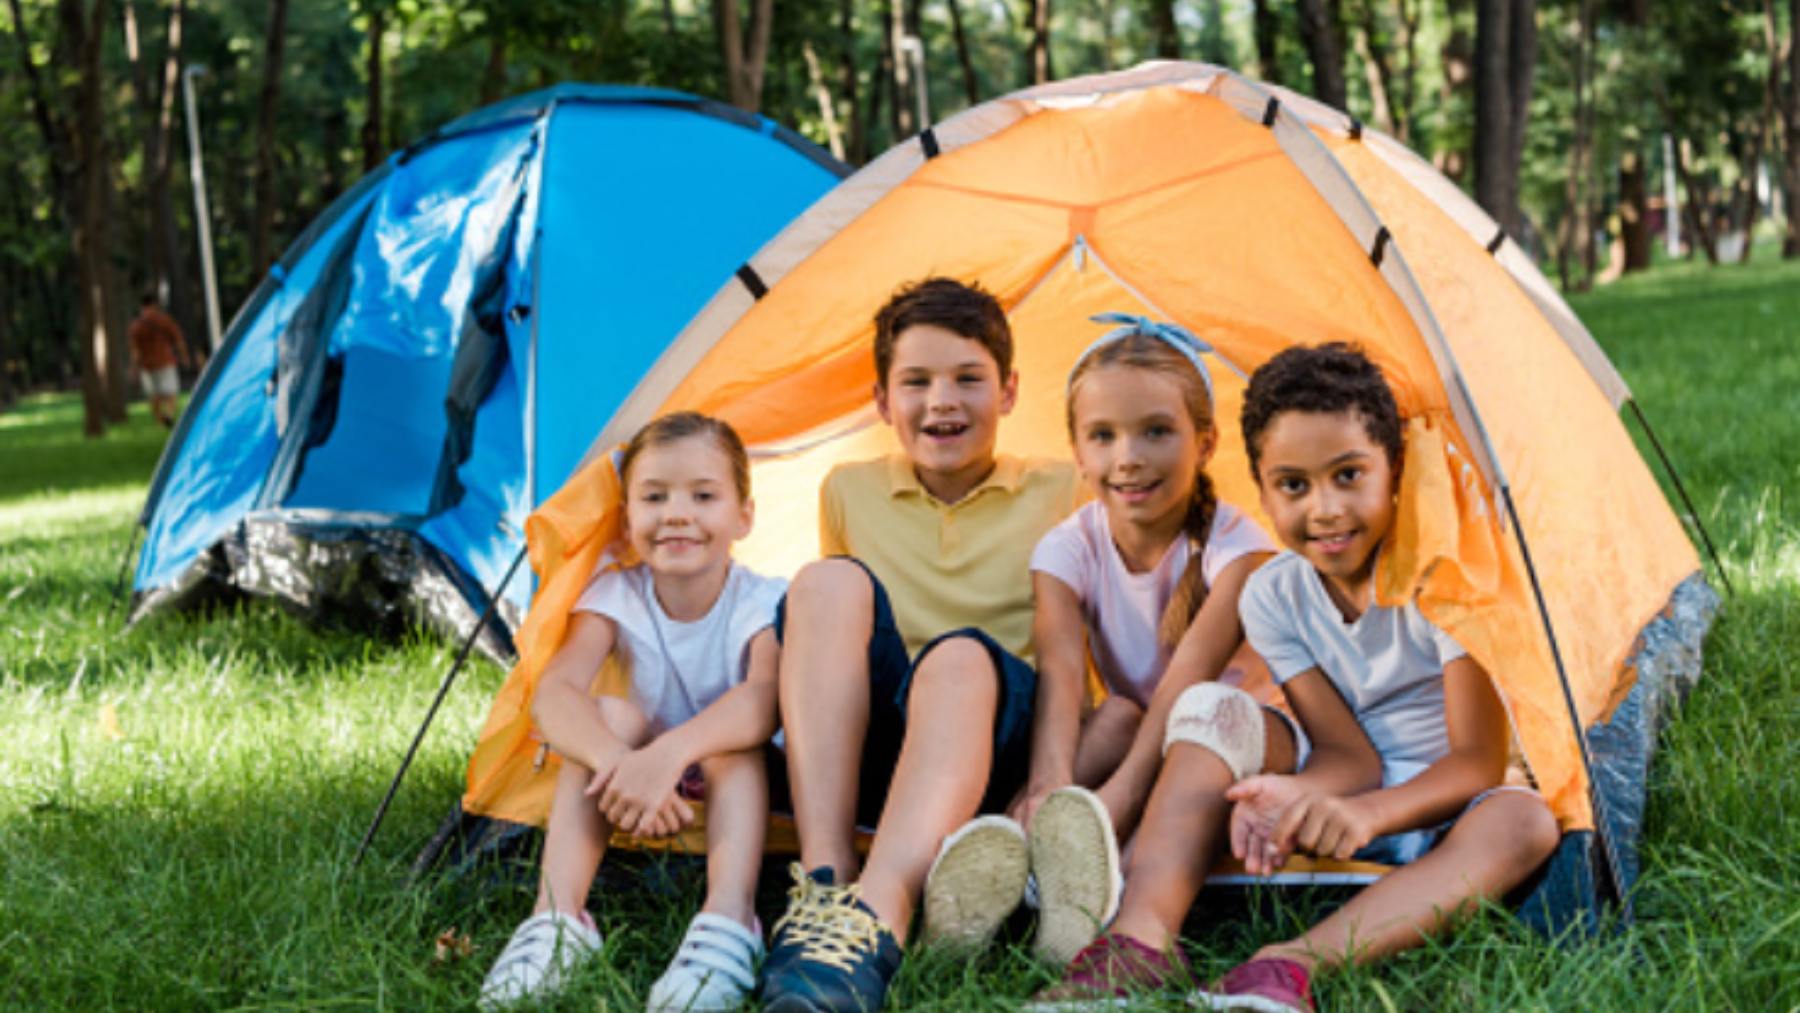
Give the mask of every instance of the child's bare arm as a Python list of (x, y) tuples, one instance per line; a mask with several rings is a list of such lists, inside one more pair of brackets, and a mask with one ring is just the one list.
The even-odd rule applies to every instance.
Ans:
[[(1249, 553), (1231, 562), (1212, 583), (1201, 607), (1177, 645), (1149, 703), (1131, 746), (1117, 770), (1097, 792), (1122, 829), (1133, 826), (1160, 769), (1166, 724), (1175, 701), (1189, 686), (1218, 678), (1243, 639), (1238, 607), (1239, 595), (1250, 575), (1271, 556), (1266, 553)], [(1200, 565), (1197, 559), (1188, 565)]]
[(1484, 667), (1466, 655), (1447, 664), (1444, 671), (1445, 725), (1450, 748), (1446, 755), (1403, 784), (1358, 796), (1355, 802), (1367, 812), (1379, 835), (1430, 826), (1455, 818), (1476, 795), (1503, 782), (1508, 756), (1510, 726), (1506, 711)]
[(531, 718), (556, 753), (598, 773), (608, 768), (630, 748), (604, 723), (589, 691), (596, 673), (617, 642), (617, 628), (610, 618), (580, 610), (571, 615), (566, 639), (546, 667), (533, 698)]
[(1349, 708), (1320, 668), (1312, 668), (1284, 682), (1282, 689), (1312, 746), (1305, 768), (1293, 775), (1267, 775), (1246, 779), (1226, 792), (1234, 803), (1231, 831), (1233, 852), (1253, 875), (1275, 871), (1296, 846), (1315, 853), (1348, 856), (1373, 837), (1355, 821), (1355, 812), (1346, 812), (1342, 803), (1347, 798), (1380, 786), (1382, 773), (1381, 760)]
[(1046, 794), (1073, 782), (1087, 667), (1085, 624), (1077, 594), (1061, 580), (1044, 572), (1032, 573), (1035, 606), (1033, 636), (1039, 670), (1033, 721), (1031, 768), (1025, 794), (1012, 816), (1025, 824)]
[[(687, 767), (709, 757), (756, 748), (768, 740), (775, 730), (778, 646), (772, 629), (765, 629), (751, 639), (746, 679), (686, 721), (619, 759), (615, 771), (600, 794), (599, 805), (616, 827), (641, 836), (660, 836), (671, 833), (692, 822), (692, 811), (675, 800), (674, 791)], [(671, 811), (680, 813), (678, 821), (666, 818)]]

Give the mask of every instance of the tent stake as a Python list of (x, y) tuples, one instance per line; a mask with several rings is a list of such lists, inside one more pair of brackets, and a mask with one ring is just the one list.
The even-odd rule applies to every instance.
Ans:
[(1629, 398), (1626, 402), (1652, 444), (1697, 531), (1727, 593), (1735, 598), (1735, 591), (1730, 581), (1726, 570), (1710, 536), (1691, 500), (1683, 482), (1645, 415), (1634, 398)]
[(1606, 818), (1606, 805), (1595, 776), (1586, 736), (1544, 595), (1531, 556), (1519, 516), (1508, 485), (1502, 484), (1500, 489), (1532, 587), (1543, 626), (1547, 637), (1576, 740), (1582, 766), (1589, 785), (1589, 795), (1595, 818), (1595, 833), (1601, 847), (1601, 859), (1611, 891), (1627, 923), (1633, 919), (1633, 905), (1624, 883), (1617, 851)]
[(141, 525), (134, 520), (126, 549), (122, 557), (118, 574), (116, 578), (111, 601), (108, 612), (109, 618), (117, 611), (123, 592), (130, 561), (136, 548), (137, 540), (141, 530)]
[(360, 865), (392, 802), (437, 712), (482, 630), (493, 613), (500, 594), (508, 585), (527, 552), (527, 547), (522, 547), (495, 590), (489, 594), (483, 612), (462, 644), (455, 660), (442, 681), (433, 700), (359, 845), (351, 866), (353, 870)]

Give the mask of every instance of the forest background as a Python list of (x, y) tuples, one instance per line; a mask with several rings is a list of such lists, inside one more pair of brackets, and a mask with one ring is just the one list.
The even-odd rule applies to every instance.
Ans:
[(567, 80), (658, 85), (721, 98), (794, 127), (854, 165), (957, 110), (1036, 82), (1125, 67), (1152, 57), (1202, 59), (1308, 92), (1407, 142), (1465, 188), (1570, 291), (1647, 267), (1673, 197), (1685, 240), (1675, 252), (1715, 264), (1749, 259), (1756, 226), (1784, 231), (1783, 255), (1799, 256), (1800, 144), (1800, 0), (779, 0), (96, 0), (6, 0), (0, 15), (0, 137), (12, 166), (0, 179), (0, 410), (30, 389), (81, 385), (88, 436), (122, 420), (131, 392), (125, 331), (141, 292), (156, 291), (198, 348), (206, 347), (205, 314), (181, 91), (193, 85), (223, 311), (229, 317), (291, 240), (363, 172), (454, 117), (507, 96)]

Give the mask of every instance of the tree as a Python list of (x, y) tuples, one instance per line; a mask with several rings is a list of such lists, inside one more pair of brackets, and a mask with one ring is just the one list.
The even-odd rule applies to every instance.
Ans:
[(1265, 82), (1278, 85), (1283, 82), (1279, 54), (1279, 15), (1273, 6), (1274, 0), (1254, 0), (1253, 11), (1253, 31), (1258, 57), (1258, 75)]
[(262, 84), (259, 100), (256, 136), (255, 218), (251, 235), (251, 272), (256, 278), (266, 273), (273, 259), (270, 244), (276, 203), (275, 190), (275, 144), (276, 110), (279, 99), (284, 46), (287, 32), (287, 0), (269, 0)]
[(738, 0), (714, 0), (715, 25), (724, 59), (729, 99), (734, 106), (753, 112), (760, 110), (764, 74), (773, 17), (773, 0), (752, 0), (752, 10), (748, 27), (741, 23)]
[(1028, 69), (1030, 84), (1040, 84), (1051, 81), (1054, 76), (1050, 48), (1051, 0), (1029, 0), (1031, 38), (1028, 50)]
[(1346, 109), (1348, 104), (1341, 30), (1339, 0), (1300, 0), (1299, 7), (1301, 36), (1312, 62), (1315, 99), (1339, 109)]
[(1150, 0), (1148, 5), (1151, 30), (1155, 55), (1163, 59), (1181, 59), (1180, 39), (1175, 14), (1175, 0)]
[(1478, 0), (1475, 75), (1476, 114), (1475, 125), (1475, 199), (1512, 236), (1518, 239), (1523, 221), (1519, 201), (1519, 167), (1528, 118), (1536, 60), (1536, 0)]

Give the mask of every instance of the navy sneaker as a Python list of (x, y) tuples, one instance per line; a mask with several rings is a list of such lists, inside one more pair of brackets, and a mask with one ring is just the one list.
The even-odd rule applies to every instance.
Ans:
[(790, 867), (794, 880), (786, 913), (776, 922), (763, 973), (761, 996), (765, 1013), (874, 1013), (882, 1007), (888, 986), (901, 961), (901, 949), (892, 931), (860, 899), (857, 885), (836, 886), (834, 870), (826, 866), (808, 873), (796, 862)]

